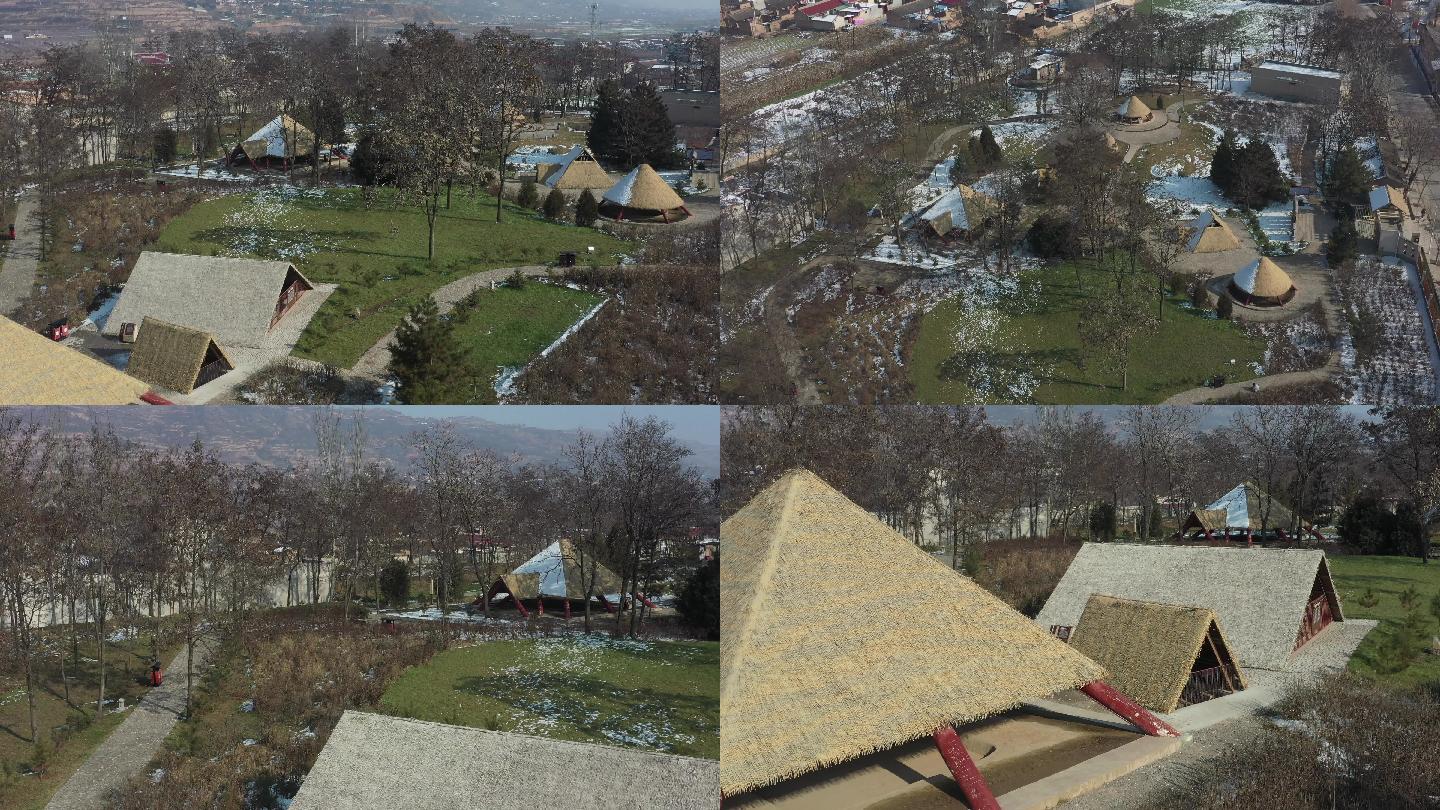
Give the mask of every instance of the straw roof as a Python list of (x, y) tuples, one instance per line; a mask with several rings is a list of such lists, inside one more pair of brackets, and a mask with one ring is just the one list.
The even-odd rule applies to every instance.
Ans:
[(685, 207), (683, 200), (660, 176), (649, 164), (641, 164), (612, 186), (604, 195), (604, 200), (623, 207), (648, 211), (669, 211)]
[(1227, 513), (1226, 509), (1197, 509), (1192, 511), (1186, 522), (1187, 527), (1191, 526), (1210, 531), (1223, 531), (1226, 527)]
[(194, 389), (199, 373), (213, 350), (231, 371), (236, 366), (210, 334), (146, 316), (140, 326), (127, 371), (134, 377), (176, 392), (188, 394)]
[(1401, 190), (1387, 184), (1372, 188), (1369, 194), (1369, 202), (1371, 211), (1380, 211), (1392, 208), (1408, 216), (1410, 212), (1408, 204)]
[(1106, 677), (1102, 669), (963, 576), (940, 563), (808, 471), (793, 470), (759, 494), (721, 526), (721, 715), (721, 782), (726, 796), (762, 787), (923, 737), (942, 725), (967, 723), (1000, 713), (1025, 702)]
[[(501, 578), (508, 592), (513, 596), (523, 599), (534, 599), (540, 597), (582, 600), (586, 599), (584, 574), (580, 566), (581, 557), (570, 540), (563, 539), (552, 544)], [(596, 577), (591, 595), (618, 598), (621, 586), (619, 578), (606, 566), (596, 561)]]
[(1234, 275), (1232, 283), (1239, 289), (1257, 298), (1282, 298), (1294, 289), (1293, 281), (1283, 270), (1268, 257), (1262, 257)]
[(585, 189), (598, 190), (607, 189), (612, 186), (613, 181), (585, 146), (576, 146), (566, 155), (566, 159), (545, 178), (545, 185), (554, 189), (579, 191)]
[(1192, 224), (1193, 233), (1186, 249), (1192, 253), (1212, 253), (1229, 251), (1240, 247), (1239, 239), (1229, 225), (1212, 209), (1199, 216)]
[(147, 316), (210, 333), (223, 345), (258, 348), (265, 346), (281, 293), (292, 272), (308, 287), (310, 283), (288, 262), (145, 252), (139, 258), (105, 326), (105, 334), (117, 334), (123, 323), (140, 323)]
[(1150, 115), (1153, 111), (1149, 107), (1136, 96), (1132, 95), (1126, 103), (1122, 104), (1118, 111), (1118, 115), (1123, 118), (1130, 119), (1143, 119)]
[[(1266, 493), (1252, 482), (1246, 481), (1238, 485), (1215, 501), (1193, 514), (1201, 526), (1212, 530), (1223, 529), (1239, 529), (1255, 531), (1273, 530), (1277, 528), (1288, 529), (1295, 525), (1295, 516), (1292, 511)], [(1201, 513), (1207, 514), (1209, 518), (1201, 517)]]
[(266, 158), (289, 159), (312, 154), (316, 146), (317, 138), (313, 132), (288, 115), (281, 115), (272, 120), (242, 143), (239, 148), (251, 161), (258, 161)]
[(718, 762), (641, 750), (549, 739), (454, 726), (347, 710), (340, 718), (291, 805), (292, 810), (399, 807), (417, 810), (450, 810), (461, 807), (563, 808), (567, 810), (613, 810), (620, 807), (673, 808), (677, 810), (715, 810), (718, 792)]
[(0, 345), (4, 359), (0, 361), (0, 405), (109, 405), (138, 404), (150, 388), (147, 384), (126, 375), (88, 354), (60, 344), (0, 315)]
[(1323, 552), (1318, 550), (1239, 548), (1101, 543), (1085, 543), (1035, 620), (1039, 626), (1076, 626), (1090, 597), (1098, 593), (1121, 598), (1209, 608), (1217, 615), (1237, 658), (1244, 666), (1268, 669), (1284, 669), (1292, 653), (1310, 595), (1317, 580), (1330, 598), (1334, 620), (1344, 621)]
[(1244, 679), (1214, 612), (1208, 608), (1123, 599), (1097, 594), (1090, 598), (1069, 639), (1070, 645), (1105, 667), (1111, 674), (1108, 683), (1148, 709), (1166, 713), (1174, 711), (1178, 705), (1190, 674), (1210, 637), (1218, 655), (1220, 665), (1228, 668), (1244, 689)]

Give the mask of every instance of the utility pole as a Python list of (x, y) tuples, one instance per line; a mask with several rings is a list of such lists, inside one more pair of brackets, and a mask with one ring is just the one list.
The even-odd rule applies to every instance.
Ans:
[(595, 38), (597, 33), (598, 13), (599, 3), (592, 3), (590, 6), (590, 35), (593, 41)]

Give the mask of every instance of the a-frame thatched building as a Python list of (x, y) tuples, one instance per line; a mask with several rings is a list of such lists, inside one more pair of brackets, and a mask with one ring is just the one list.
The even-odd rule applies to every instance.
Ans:
[(993, 717), (1028, 701), (1078, 687), (1155, 735), (1175, 732), (1101, 682), (1103, 668), (1050, 635), (985, 590), (939, 562), (806, 470), (787, 472), (721, 525), (721, 626), (721, 783), (725, 796), (742, 795), (931, 736), (972, 808), (998, 806), (953, 727)]
[(318, 147), (318, 137), (309, 129), (288, 115), (279, 115), (236, 147), (229, 156), (227, 162), (228, 166), (244, 165), (256, 170), (269, 169), (288, 169), (310, 158)]
[(114, 368), (90, 354), (54, 341), (5, 317), (0, 316), (0, 405), (79, 405), (88, 406), (140, 404), (168, 404), (164, 399), (152, 393), (149, 385)]
[(1063, 633), (1075, 627), (1091, 597), (1098, 594), (1127, 599), (1206, 608), (1215, 612), (1238, 661), (1245, 667), (1284, 671), (1297, 650), (1332, 622), (1345, 621), (1324, 553), (1316, 550), (1112, 543), (1085, 543), (1034, 621), (1053, 632)]
[(1069, 640), (1072, 646), (1109, 670), (1111, 683), (1150, 710), (1168, 713), (1182, 707), (1245, 689), (1245, 678), (1213, 611), (1208, 608), (1125, 599), (1098, 594), (1091, 596)]
[[(608, 612), (615, 606), (622, 606), (627, 602), (620, 594), (620, 578), (598, 560), (585, 560), (568, 538), (553, 543), (493, 583), (484, 598), (494, 602), (509, 599), (521, 614), (528, 617), (530, 612), (524, 603), (528, 600), (539, 615), (544, 615), (546, 602), (559, 603), (567, 620), (571, 614), (572, 603), (584, 604), (587, 598), (599, 600)], [(587, 568), (593, 564), (594, 580), (587, 595)]]
[(1248, 544), (1257, 539), (1277, 539), (1283, 542), (1298, 539), (1308, 531), (1316, 540), (1324, 540), (1309, 524), (1297, 518), (1290, 509), (1250, 481), (1245, 481), (1203, 508), (1192, 510), (1181, 524), (1180, 532), (1182, 537), (1194, 539), (1201, 537), (1209, 541), (1226, 541), (1244, 539)]
[(585, 190), (602, 193), (612, 187), (614, 180), (607, 174), (586, 146), (574, 146), (562, 162), (543, 164), (539, 167), (540, 175), (539, 179), (545, 186), (565, 192), (581, 193)]
[(129, 374), (141, 380), (181, 394), (186, 394), (234, 369), (235, 364), (210, 333), (174, 324), (151, 317), (144, 317), (127, 368)]
[(1191, 225), (1191, 234), (1187, 247), (1187, 251), (1194, 254), (1219, 253), (1240, 248), (1240, 241), (1229, 225), (1211, 208), (1199, 216)]
[(641, 164), (614, 184), (603, 196), (600, 208), (601, 214), (620, 220), (660, 220), (667, 222), (677, 221), (690, 215), (682, 199), (649, 164)]

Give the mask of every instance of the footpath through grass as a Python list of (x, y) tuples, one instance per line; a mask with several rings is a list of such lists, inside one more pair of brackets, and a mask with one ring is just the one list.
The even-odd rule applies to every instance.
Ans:
[[(970, 303), (957, 296), (941, 303), (922, 318), (913, 350), (910, 373), (917, 401), (929, 403), (967, 403), (987, 401), (982, 391), (1019, 387), (1030, 390), (1028, 399), (1015, 400), (1022, 404), (1122, 404), (1155, 403), (1181, 391), (1199, 386), (1215, 374), (1225, 374), (1229, 383), (1254, 378), (1251, 365), (1264, 357), (1264, 342), (1244, 335), (1235, 324), (1217, 319), (1211, 312), (1192, 309), (1182, 297), (1166, 296), (1158, 330), (1135, 338), (1127, 389), (1121, 391), (1119, 374), (1099, 369), (1094, 362), (1086, 363), (1079, 334), (1079, 317), (1090, 298), (1112, 282), (1108, 272), (1089, 263), (1070, 263), (1057, 267), (1040, 266), (1021, 270), (1018, 293), (990, 302)], [(990, 324), (972, 345), (957, 346), (957, 335), (977, 335), (976, 322)]]
[[(598, 262), (609, 265), (634, 248), (632, 244), (598, 231), (546, 221), (535, 212), (505, 202), (502, 223), (495, 223), (495, 198), (456, 189), (450, 209), (441, 211), (437, 222), (436, 259), (426, 260), (428, 231), (422, 210), (385, 191), (367, 208), (360, 188), (312, 189), (295, 186), (277, 186), (249, 193), (226, 196), (197, 205), (167, 225), (154, 249), (171, 252), (288, 260), (315, 282), (339, 284), (299, 341), (296, 355), (346, 369), (402, 321), (410, 307), (445, 284), (484, 270), (545, 264), (566, 250), (586, 256), (593, 245)], [(486, 309), (495, 333), (502, 334), (535, 317), (544, 295), (532, 292), (527, 311), (515, 313), (502, 306)], [(574, 309), (562, 294), (544, 316), (550, 322)]]
[[(1440, 656), (1428, 655), (1418, 651), (1407, 667), (1392, 672), (1383, 649), (1395, 634), (1410, 611), (1400, 601), (1402, 592), (1412, 586), (1418, 595), (1414, 606), (1424, 624), (1421, 640), (1426, 643), (1432, 635), (1440, 634), (1440, 622), (1431, 610), (1431, 602), (1440, 592), (1440, 560), (1424, 564), (1419, 559), (1410, 557), (1352, 555), (1330, 557), (1329, 561), (1346, 619), (1376, 619), (1381, 623), (1368, 634), (1350, 661), (1349, 670), (1359, 675), (1397, 686), (1415, 686), (1440, 683)], [(1363, 605), (1361, 601), (1368, 589), (1377, 602), (1372, 606)]]
[(719, 756), (719, 651), (717, 643), (617, 640), (597, 635), (486, 642), (441, 653), (428, 663), (407, 671), (386, 691), (379, 704), (385, 712), (419, 719), (570, 740), (629, 746), (713, 759)]

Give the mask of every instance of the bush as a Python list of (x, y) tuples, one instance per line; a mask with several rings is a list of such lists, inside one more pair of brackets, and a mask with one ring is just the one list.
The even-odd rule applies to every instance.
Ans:
[(1035, 254), (1041, 258), (1049, 260), (1059, 260), (1075, 258), (1080, 255), (1081, 245), (1076, 225), (1071, 218), (1057, 213), (1047, 212), (1035, 220), (1027, 234), (1027, 242)]
[(694, 571), (679, 594), (676, 606), (686, 625), (706, 638), (716, 640), (720, 639), (720, 564), (718, 560), (712, 560)]
[(1108, 502), (1101, 502), (1092, 509), (1089, 518), (1089, 526), (1091, 535), (1093, 539), (1109, 541), (1114, 539), (1117, 531), (1117, 514), (1114, 505)]
[(557, 189), (552, 189), (545, 199), (543, 207), (543, 213), (546, 218), (553, 221), (560, 221), (565, 215), (567, 204), (563, 193)]
[(509, 275), (503, 283), (505, 287), (518, 290), (523, 290), (530, 281), (521, 270), (516, 269)]
[(410, 584), (409, 566), (402, 560), (393, 560), (381, 570), (379, 578), (379, 587), (381, 595), (387, 604), (403, 606), (408, 603)]
[(1223, 320), (1230, 320), (1233, 315), (1233, 302), (1228, 294), (1223, 294), (1219, 296), (1216, 306), (1216, 311), (1219, 318)]
[(530, 209), (534, 209), (537, 205), (539, 201), (538, 193), (536, 185), (533, 180), (527, 179), (522, 183), (516, 199), (518, 205)]
[(599, 217), (598, 201), (589, 189), (585, 189), (582, 193), (577, 202), (575, 213), (575, 223), (581, 227), (592, 227)]
[[(1367, 587), (1357, 600), (1360, 605), (1367, 608), (1374, 608), (1378, 603), (1378, 598), (1372, 589)], [(1440, 594), (1437, 594), (1437, 599), (1440, 599)]]

